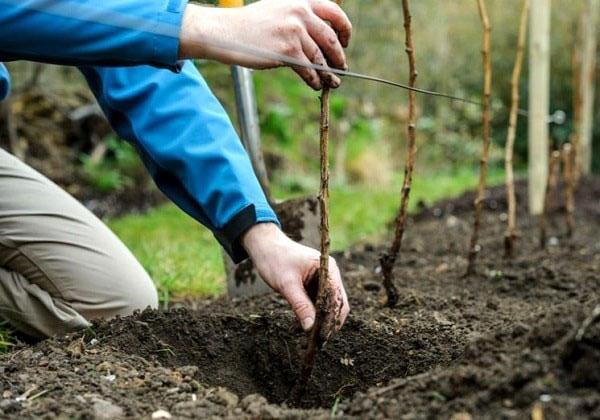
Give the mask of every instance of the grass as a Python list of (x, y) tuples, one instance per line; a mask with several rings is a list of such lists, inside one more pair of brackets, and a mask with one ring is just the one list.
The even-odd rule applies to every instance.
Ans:
[(0, 321), (0, 353), (6, 352), (13, 345), (11, 341), (11, 330), (7, 322), (3, 321)]
[[(143, 215), (133, 215), (111, 220), (107, 223), (133, 252), (156, 282), (163, 303), (173, 297), (200, 297), (221, 294), (225, 288), (221, 249), (210, 232), (172, 205), (164, 205)], [(394, 218), (399, 199), (399, 192), (390, 187), (378, 188), (366, 185), (334, 187), (331, 192), (331, 232), (333, 249), (342, 249), (361, 241), (376, 241), (384, 238), (388, 229), (387, 224)], [(457, 173), (415, 177), (411, 201), (412, 211), (420, 200), (429, 204), (437, 200), (458, 195), (468, 189), (475, 187), (477, 180), (476, 173), (469, 170), (462, 170)], [(489, 179), (490, 185), (502, 182), (504, 176), (500, 170), (491, 171)], [(284, 192), (280, 190), (275, 192), (278, 198), (283, 198)]]

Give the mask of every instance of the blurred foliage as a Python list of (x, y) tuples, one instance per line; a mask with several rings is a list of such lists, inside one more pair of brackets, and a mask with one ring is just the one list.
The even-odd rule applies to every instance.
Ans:
[(131, 185), (134, 181), (136, 173), (139, 173), (142, 168), (140, 160), (134, 148), (128, 143), (113, 136), (105, 140), (106, 147), (106, 151), (101, 157), (96, 159), (87, 154), (81, 154), (80, 159), (82, 164), (81, 169), (85, 178), (93, 188), (100, 192), (106, 193), (120, 190)]
[[(473, 0), (455, 0), (447, 2), (436, 0), (422, 0), (412, 3), (414, 38), (419, 76), (418, 87), (479, 100), (483, 84), (480, 53), (482, 40), (481, 27), (476, 4)], [(355, 173), (363, 152), (376, 155), (382, 167), (394, 173), (402, 170), (405, 151), (406, 91), (361, 80), (347, 79), (332, 97), (332, 142), (341, 145), (337, 153), (332, 152), (333, 166), (349, 173), (347, 179), (354, 182), (367, 181)], [(318, 93), (305, 86), (295, 74), (286, 68), (254, 73), (265, 149), (278, 157), (281, 163), (271, 177), (277, 179), (294, 175), (313, 175), (318, 165)], [(403, 82), (408, 79), (408, 64), (404, 49), (404, 33), (401, 8), (396, 0), (356, 0), (344, 3), (343, 8), (354, 23), (353, 39), (347, 53), (352, 70)], [(434, 171), (449, 171), (477, 162), (480, 148), (481, 120), (479, 107), (419, 94), (419, 166)], [(488, 3), (492, 27), (493, 93), (493, 145), (490, 164), (497, 166), (501, 163), (508, 121), (508, 108), (510, 100), (510, 78), (514, 60), (521, 0), (508, 0)], [(575, 27), (584, 2), (553, 0), (551, 51), (552, 55), (551, 110), (563, 109), (567, 115), (565, 126), (553, 128), (552, 135), (559, 141), (565, 141), (572, 129), (572, 92), (571, 51), (581, 48), (575, 44)], [(198, 66), (235, 121), (233, 91), (227, 66), (200, 60)], [(42, 81), (46, 88), (58, 84), (81, 88), (83, 82), (74, 69), (60, 68), (53, 72), (45, 72)], [(524, 165), (527, 158), (527, 119), (519, 118), (515, 161), (518, 166)], [(13, 63), (11, 67), (17, 88), (28, 80), (31, 73), (23, 63)], [(529, 95), (527, 65), (521, 83), (521, 107), (526, 108)], [(600, 145), (600, 113), (596, 106), (595, 144)], [(600, 153), (595, 153), (595, 163), (600, 167)], [(216, 3), (205, 0), (201, 3)]]
[[(482, 87), (481, 51), (482, 33), (476, 2), (469, 0), (442, 2), (438, 0), (421, 0), (412, 3), (415, 44), (419, 74), (418, 86), (476, 100), (480, 99)], [(334, 162), (353, 168), (352, 160), (364, 152), (373, 151), (393, 171), (401, 171), (404, 162), (406, 109), (407, 95), (404, 91), (360, 80), (347, 79), (333, 97), (333, 143), (341, 136), (349, 143), (345, 154), (346, 162)], [(318, 94), (305, 87), (295, 75), (286, 69), (255, 73), (262, 127), (267, 148), (282, 154), (286, 161), (281, 172), (313, 173), (318, 162)], [(434, 171), (449, 171), (477, 162), (480, 150), (481, 118), (479, 107), (419, 94), (419, 165)], [(404, 33), (401, 9), (396, 0), (358, 0), (344, 3), (344, 9), (353, 21), (354, 31), (352, 43), (347, 52), (351, 69), (403, 82), (407, 80), (408, 65), (404, 50)], [(501, 2), (490, 2), (488, 6), (493, 28), (492, 36), (493, 82), (493, 145), (491, 153), (491, 165), (499, 166), (502, 162), (510, 102), (510, 79), (514, 60), (521, 0), (508, 0)], [(565, 125), (550, 130), (556, 141), (565, 141), (572, 129), (572, 95), (571, 50), (579, 48), (575, 43), (574, 28), (583, 3), (567, 0), (554, 0), (552, 6), (552, 48), (551, 112), (560, 109), (568, 113)], [(204, 62), (199, 66), (232, 112), (233, 98), (226, 67)], [(527, 158), (527, 118), (519, 118), (516, 146), (516, 166), (524, 166)], [(521, 82), (521, 107), (526, 109), (528, 101), (528, 74), (525, 69)], [(596, 128), (596, 144), (600, 143), (600, 128)], [(600, 111), (596, 113), (596, 127), (600, 127)], [(340, 127), (352, 127), (350, 133)], [(600, 153), (596, 153), (596, 160), (600, 162)]]
[(0, 353), (6, 352), (8, 350), (14, 345), (12, 337), (13, 330), (9, 324), (5, 321), (0, 321)]

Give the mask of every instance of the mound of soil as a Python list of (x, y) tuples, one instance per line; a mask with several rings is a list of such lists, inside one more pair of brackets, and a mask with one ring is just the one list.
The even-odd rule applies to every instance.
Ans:
[[(284, 301), (274, 295), (242, 300), (217, 299), (198, 302), (164, 312), (148, 310), (134, 316), (96, 323), (91, 330), (30, 345), (20, 345), (0, 358), (0, 415), (19, 417), (147, 417), (164, 418), (165, 411), (175, 418), (211, 417), (280, 418), (527, 418), (542, 411), (548, 418), (600, 418), (600, 309), (593, 310), (600, 303), (600, 179), (587, 179), (578, 192), (577, 229), (573, 238), (566, 238), (562, 206), (553, 206), (548, 250), (539, 250), (537, 220), (527, 216), (522, 205), (519, 223), (520, 235), (515, 260), (503, 259), (504, 205), (502, 189), (492, 189), (489, 199), (496, 203), (486, 212), (477, 275), (464, 278), (466, 248), (471, 228), (471, 193), (424, 210), (413, 219), (395, 272), (401, 298), (396, 309), (383, 308), (385, 294), (380, 285), (378, 258), (383, 248), (362, 244), (337, 256), (349, 291), (352, 313), (342, 332), (332, 339), (320, 355), (308, 394), (299, 402), (290, 400), (290, 392), (297, 381), (305, 339)], [(519, 197), (525, 197), (524, 185), (519, 185)]]

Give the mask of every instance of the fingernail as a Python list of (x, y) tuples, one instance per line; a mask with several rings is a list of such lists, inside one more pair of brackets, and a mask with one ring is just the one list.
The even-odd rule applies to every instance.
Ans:
[(306, 317), (308, 318), (304, 318), (301, 322), (302, 327), (304, 331), (309, 331), (312, 327), (314, 323), (314, 319), (311, 317)]

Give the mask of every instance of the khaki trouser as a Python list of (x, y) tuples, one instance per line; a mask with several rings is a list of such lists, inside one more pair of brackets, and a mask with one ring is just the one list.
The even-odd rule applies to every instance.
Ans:
[(89, 320), (131, 314), (134, 310), (157, 305), (157, 292), (149, 276), (122, 242), (96, 217), (70, 195), (36, 171), (0, 148), (0, 316), (24, 333), (37, 337), (56, 335), (89, 326)]

